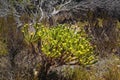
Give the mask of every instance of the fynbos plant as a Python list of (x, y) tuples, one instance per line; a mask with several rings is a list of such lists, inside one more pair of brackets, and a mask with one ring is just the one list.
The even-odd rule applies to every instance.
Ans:
[(66, 64), (71, 62), (72, 60), (74, 64), (80, 64), (84, 65), (91, 64), (93, 61), (95, 57), (94, 56), (93, 52), (93, 48), (90, 43), (90, 39), (88, 38), (86, 33), (85, 32), (82, 28), (82, 26), (80, 30), (76, 32), (76, 31), (70, 28), (66, 27), (66, 25), (59, 25), (55, 27), (49, 28), (42, 25), (37, 24), (33, 26), (28, 26), (30, 25), (26, 24), (23, 29), (24, 37), (25, 37), (25, 41), (28, 43), (37, 43), (41, 38), (41, 51), (48, 57), (52, 58), (56, 60), (59, 60), (59, 63), (64, 64), (62, 63)]
[[(43, 80), (45, 80), (46, 79), (48, 74), (51, 68), (52, 70), (53, 68), (53, 67), (65, 65), (87, 65), (92, 64), (96, 61), (95, 56), (93, 50), (94, 49), (91, 45), (89, 41), (91, 40), (87, 37), (87, 35), (84, 30), (83, 30), (81, 26), (79, 31), (77, 31), (74, 29), (70, 28), (71, 26), (68, 27), (68, 25), (58, 25), (55, 27), (46, 27), (40, 24), (36, 24), (33, 26), (29, 26), (31, 25), (26, 24), (23, 29), (22, 31), (24, 35), (25, 41), (31, 46), (32, 43), (32, 52), (35, 53), (40, 54), (42, 58), (40, 70), (39, 77)], [(37, 43), (37, 47), (36, 45)]]

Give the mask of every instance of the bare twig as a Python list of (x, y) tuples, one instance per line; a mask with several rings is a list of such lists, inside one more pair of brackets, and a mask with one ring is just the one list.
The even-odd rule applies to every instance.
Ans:
[(65, 3), (60, 5), (59, 9), (61, 9), (68, 4), (71, 3), (72, 0), (69, 0), (69, 1)]

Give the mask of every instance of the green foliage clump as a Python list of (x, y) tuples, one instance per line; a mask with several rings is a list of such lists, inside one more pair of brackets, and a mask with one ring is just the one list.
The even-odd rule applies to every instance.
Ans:
[(27, 42), (29, 46), (29, 43), (36, 42), (36, 44), (39, 38), (38, 34), (37, 36), (38, 28), (36, 28), (36, 25), (32, 26), (31, 26), (27, 24), (25, 24), (22, 30), (24, 36), (25, 42)]
[(35, 24), (34, 26), (30, 26), (27, 24), (26, 24), (23, 29), (23, 33), (25, 37), (25, 41), (28, 43), (35, 43), (39, 41), (40, 38), (42, 42), (42, 47), (41, 49), (43, 53), (47, 56), (55, 59), (59, 59), (60, 58), (64, 60), (64, 62), (69, 63), (72, 61), (74, 61), (74, 63), (85, 65), (92, 64), (95, 60), (95, 56), (93, 52), (93, 48), (90, 43), (89, 41), (91, 40), (87, 37), (87, 36), (85, 32), (82, 28), (81, 26), (79, 31), (76, 31), (76, 30), (66, 26), (69, 26), (67, 25), (58, 25), (55, 27), (51, 27), (51, 28), (43, 26), (44, 25)]

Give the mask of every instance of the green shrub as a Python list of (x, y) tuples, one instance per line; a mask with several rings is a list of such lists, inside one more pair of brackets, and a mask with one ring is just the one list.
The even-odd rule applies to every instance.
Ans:
[(50, 27), (52, 28), (46, 27), (40, 24), (36, 24), (32, 26), (31, 26), (27, 24), (26, 24), (22, 30), (23, 34), (24, 34), (25, 40), (28, 44), (33, 43), (37, 43), (41, 38), (42, 44), (42, 49), (41, 49), (44, 54), (48, 57), (52, 58), (56, 60), (56, 59), (60, 59), (65, 63), (71, 63), (69, 62), (74, 61), (74, 63), (82, 65), (86, 65), (91, 64), (95, 61), (95, 56), (93, 52), (93, 48), (90, 43), (90, 38), (87, 37), (87, 35), (82, 27), (79, 27), (79, 30), (77, 31), (74, 29), (70, 28), (71, 26), (68, 27), (68, 25), (58, 25), (55, 27)]

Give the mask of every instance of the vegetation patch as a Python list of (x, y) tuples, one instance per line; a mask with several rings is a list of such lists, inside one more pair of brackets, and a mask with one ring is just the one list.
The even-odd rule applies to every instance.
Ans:
[(96, 58), (95, 60), (94, 50), (93, 52), (94, 47), (90, 44), (90, 39), (85, 32), (83, 28), (84, 27), (78, 27), (78, 32), (76, 28), (72, 29), (70, 25), (58, 25), (54, 27), (48, 28), (50, 27), (46, 27), (40, 24), (36, 24), (33, 26), (29, 26), (31, 25), (26, 24), (23, 29), (22, 31), (24, 35), (25, 39), (25, 41), (29, 44), (34, 44), (38, 42), (40, 39), (42, 44), (41, 47), (41, 49), (42, 53), (43, 53), (48, 57), (61, 60), (65, 63), (70, 63), (72, 60), (74, 64), (85, 65), (91, 64), (95, 62)]
[(0, 42), (0, 57), (2, 55), (6, 55), (8, 53), (7, 46), (6, 44), (1, 41)]

